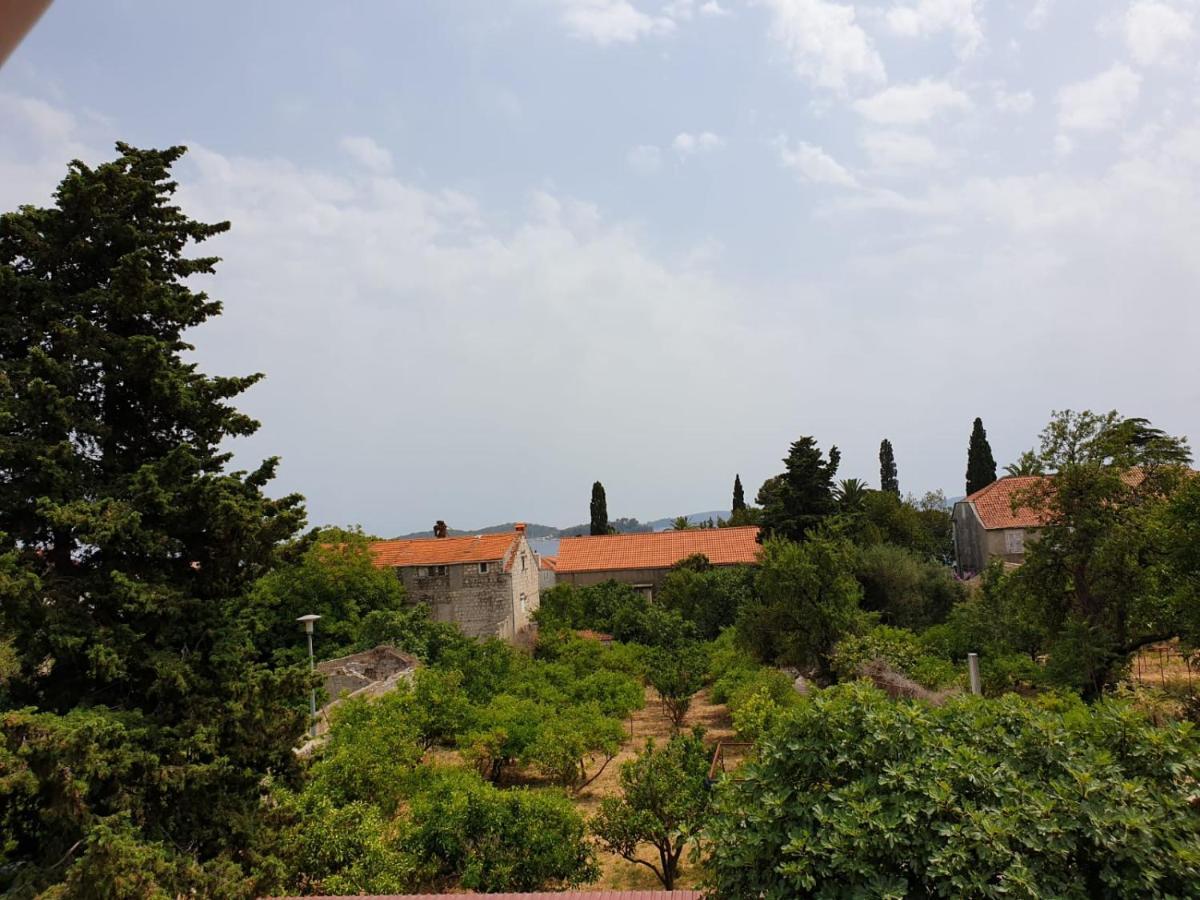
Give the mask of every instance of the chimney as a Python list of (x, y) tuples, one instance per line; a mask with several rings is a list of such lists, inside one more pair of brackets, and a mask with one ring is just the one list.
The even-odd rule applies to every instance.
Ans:
[(446, 538), (448, 533), (448, 528), (446, 524), (443, 520), (438, 520), (435, 524), (433, 531), (435, 538)]
[(515, 531), (520, 534), (524, 534), (526, 530), (526, 524), (522, 522), (523, 523), (516, 523), (515, 527)]

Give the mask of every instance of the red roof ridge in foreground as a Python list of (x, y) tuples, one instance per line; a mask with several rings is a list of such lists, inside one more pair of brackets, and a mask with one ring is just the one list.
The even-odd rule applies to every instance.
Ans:
[(643, 532), (612, 535), (570, 537), (560, 539), (556, 569), (558, 573), (590, 572), (629, 569), (655, 569), (668, 568), (692, 555), (703, 554), (714, 565), (755, 564), (762, 547), (757, 541), (759, 529), (756, 525), (735, 527), (655, 532)]

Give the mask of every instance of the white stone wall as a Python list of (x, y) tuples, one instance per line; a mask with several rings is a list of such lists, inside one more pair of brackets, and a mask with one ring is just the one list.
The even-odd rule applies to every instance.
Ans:
[(523, 535), (519, 539), (513, 553), (511, 569), (511, 595), (514, 614), (512, 634), (519, 632), (530, 624), (532, 614), (540, 604), (539, 568), (537, 558)]

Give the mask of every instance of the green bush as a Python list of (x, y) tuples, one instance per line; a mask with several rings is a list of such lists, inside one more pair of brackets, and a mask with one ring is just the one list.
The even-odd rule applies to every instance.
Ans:
[(865, 633), (848, 636), (838, 643), (832, 655), (832, 670), (839, 681), (852, 681), (858, 678), (862, 666), (874, 660), (880, 660), (925, 686), (934, 689), (948, 685), (960, 679), (960, 673), (949, 660), (929, 655), (918, 636), (909, 630), (877, 625)]
[(705, 639), (715, 639), (722, 629), (732, 625), (741, 606), (754, 595), (754, 570), (747, 566), (705, 567), (694, 561), (687, 565), (679, 564), (667, 575), (656, 599), (663, 607), (676, 612), (695, 627), (699, 636)]
[(409, 819), (400, 842), (417, 866), (422, 882), (433, 889), (450, 884), (481, 892), (528, 891), (570, 887), (594, 880), (599, 874), (590, 845), (586, 840), (583, 820), (563, 794), (552, 790), (499, 790), (468, 771), (460, 769), (430, 770), (411, 800)]
[(1071, 897), (1197, 896), (1200, 879), (1200, 809), (1194, 803), (1200, 771), (1197, 734), (1188, 723), (1157, 729), (1126, 704), (1108, 700), (1089, 708), (1077, 700), (1053, 697), (1034, 703), (1011, 694), (995, 701), (963, 696), (940, 708), (891, 700), (864, 682), (824, 690), (783, 715), (736, 778), (722, 784), (710, 836), (712, 881), (718, 897), (856, 897), (860, 896)]
[(863, 588), (862, 607), (867, 610), (879, 612), (885, 624), (903, 628), (920, 629), (944, 620), (954, 605), (965, 598), (965, 588), (955, 580), (947, 566), (932, 562), (914, 551), (890, 544), (878, 544), (857, 549), (854, 564), (855, 576)]

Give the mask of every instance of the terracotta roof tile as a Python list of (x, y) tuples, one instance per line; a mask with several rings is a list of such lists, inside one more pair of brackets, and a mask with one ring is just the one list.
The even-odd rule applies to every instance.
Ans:
[(382, 567), (401, 567), (455, 564), (503, 560), (518, 537), (517, 533), (506, 532), (478, 536), (378, 541), (371, 544), (370, 549), (375, 558), (375, 565)]
[(559, 543), (556, 570), (560, 573), (667, 568), (693, 554), (704, 554), (713, 565), (754, 564), (762, 547), (757, 543), (758, 527), (739, 527), (564, 538)]
[(539, 556), (539, 568), (543, 570), (556, 571), (557, 561), (557, 557), (553, 556)]
[(1014, 496), (1045, 480), (1049, 476), (1006, 476), (973, 493), (960, 502), (972, 503), (985, 529), (1024, 528), (1040, 527), (1045, 521), (1045, 513), (1036, 509), (1021, 505), (1014, 511), (1012, 504)]

